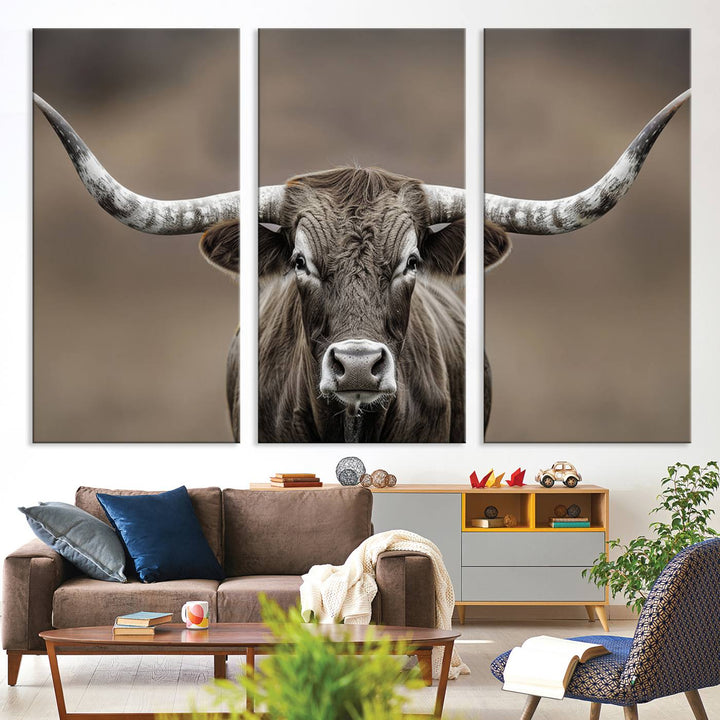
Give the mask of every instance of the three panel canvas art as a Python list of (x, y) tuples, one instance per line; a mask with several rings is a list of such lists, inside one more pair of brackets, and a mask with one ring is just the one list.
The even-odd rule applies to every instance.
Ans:
[[(257, 403), (257, 428), (241, 428), (261, 443), (318, 442), (462, 443), (468, 440), (466, 417), (483, 414), (485, 442), (687, 442), (690, 438), (689, 30), (486, 30), (483, 39), (483, 127), (465, 127), (465, 34), (463, 30), (260, 30), (258, 54), (258, 226), (240, 228), (239, 103), (256, 102), (239, 85), (239, 33), (231, 30), (43, 30), (34, 32), (34, 442), (239, 442), (239, 403)], [(238, 295), (240, 242), (256, 245), (258, 279), (258, 398), (239, 391), (239, 298), (253, 275), (246, 268)], [(484, 268), (466, 266), (466, 243), (477, 245), (481, 238), (465, 236), (465, 134), (483, 151), (485, 199)], [(480, 323), (466, 326), (465, 282), (483, 282), (484, 316), (484, 358), (466, 354), (466, 335), (482, 333)], [(467, 375), (483, 376), (483, 396), (471, 398), (464, 387)]]

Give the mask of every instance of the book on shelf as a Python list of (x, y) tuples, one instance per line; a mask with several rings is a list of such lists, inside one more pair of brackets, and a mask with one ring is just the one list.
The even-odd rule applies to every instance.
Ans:
[(578, 522), (589, 522), (589, 517), (574, 517), (566, 516), (564, 517), (554, 517), (550, 518), (551, 522), (565, 523)]
[(117, 617), (115, 623), (118, 626), (141, 627), (150, 627), (165, 623), (171, 622), (172, 618), (172, 613), (166, 613), (142, 611), (123, 615)]
[(134, 626), (120, 625), (116, 622), (113, 628), (113, 636), (145, 636), (150, 637), (155, 635), (155, 626)]
[(471, 520), (471, 524), (473, 527), (484, 528), (498, 528), (505, 527), (504, 518), (476, 518)]
[(535, 636), (525, 641), (522, 646), (513, 648), (508, 658), (504, 672), (504, 690), (543, 697), (561, 699), (564, 695), (573, 673), (578, 663), (583, 663), (595, 657), (610, 653), (603, 645), (546, 636)]
[(276, 473), (271, 477), (281, 480), (313, 480), (317, 479), (316, 474), (312, 473)]
[(562, 522), (558, 522), (557, 520), (553, 519), (550, 524), (551, 528), (589, 528), (590, 524), (589, 520), (577, 520)]
[(280, 481), (271, 478), (271, 487), (276, 488), (291, 488), (314, 487), (322, 487), (323, 483), (318, 480), (316, 481)]

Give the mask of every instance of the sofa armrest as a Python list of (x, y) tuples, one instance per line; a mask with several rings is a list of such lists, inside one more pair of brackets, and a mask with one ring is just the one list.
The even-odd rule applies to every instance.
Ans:
[(429, 557), (421, 553), (401, 551), (387, 551), (379, 555), (376, 564), (376, 579), (378, 591), (373, 607), (373, 620), (384, 625), (415, 627), (436, 627), (435, 600), (435, 587), (432, 563)]
[(3, 648), (9, 651), (45, 650), (44, 642), (38, 637), (38, 633), (52, 628), (52, 608), (54, 591), (70, 574), (70, 565), (61, 556), (39, 540), (32, 540), (5, 558), (3, 572), (3, 609), (2, 614)]

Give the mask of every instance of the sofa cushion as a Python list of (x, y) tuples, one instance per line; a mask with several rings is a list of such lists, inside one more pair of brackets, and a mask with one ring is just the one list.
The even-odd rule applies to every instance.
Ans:
[(173, 490), (151, 495), (122, 497), (98, 492), (97, 497), (111, 522), (120, 535), (142, 581), (151, 582), (196, 578), (222, 580), (225, 576), (223, 570), (204, 536), (185, 486)]
[[(206, 488), (190, 488), (188, 492), (192, 505), (205, 537), (219, 562), (223, 563), (222, 499), (221, 490), (215, 486)], [(109, 521), (96, 496), (99, 493), (121, 496), (133, 496), (155, 494), (161, 491), (117, 490), (81, 486), (76, 492), (75, 505), (110, 525)]]
[(98, 580), (125, 582), (125, 552), (121, 541), (113, 529), (82, 509), (70, 504), (59, 502), (50, 502), (27, 508), (19, 508), (25, 515), (32, 530), (38, 538), (87, 575)]
[(256, 575), (252, 576), (229, 578), (218, 587), (217, 599), (218, 617), (220, 622), (262, 622), (260, 604), (257, 596), (262, 593), (278, 603), (282, 608), (287, 609), (295, 605), (299, 600), (299, 592), (302, 581), (301, 576), (291, 575)]
[(225, 570), (227, 576), (264, 575), (303, 575), (315, 564), (341, 565), (358, 545), (371, 535), (372, 494), (367, 488), (339, 487), (322, 489), (258, 490), (228, 489), (223, 491), (225, 527)]
[(55, 591), (53, 598), (53, 626), (57, 628), (79, 627), (99, 625), (112, 625), (117, 616), (142, 610), (153, 612), (173, 612), (173, 622), (181, 622), (180, 613), (183, 604), (191, 599), (209, 602), (211, 622), (218, 618), (215, 597), (219, 582), (212, 580), (177, 580), (147, 584), (134, 580), (124, 584), (108, 583), (88, 578), (69, 579)]

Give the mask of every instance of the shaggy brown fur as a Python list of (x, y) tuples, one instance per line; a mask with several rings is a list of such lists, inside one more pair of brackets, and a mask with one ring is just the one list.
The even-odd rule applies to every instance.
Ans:
[[(377, 169), (343, 168), (294, 178), (287, 183), (280, 232), (274, 233), (260, 226), (259, 439), (266, 442), (347, 441), (345, 407), (335, 398), (319, 398), (320, 363), (329, 344), (359, 337), (387, 345), (395, 361), (398, 393), (379, 406), (362, 409), (358, 440), (381, 442), (460, 442), (464, 440), (464, 220), (457, 221), (434, 235), (428, 231), (428, 207), (419, 181)], [(307, 278), (290, 263), (297, 261), (296, 233), (300, 225), (319, 277)], [(416, 234), (421, 263), (417, 271), (403, 272), (404, 240), (412, 230)]]

